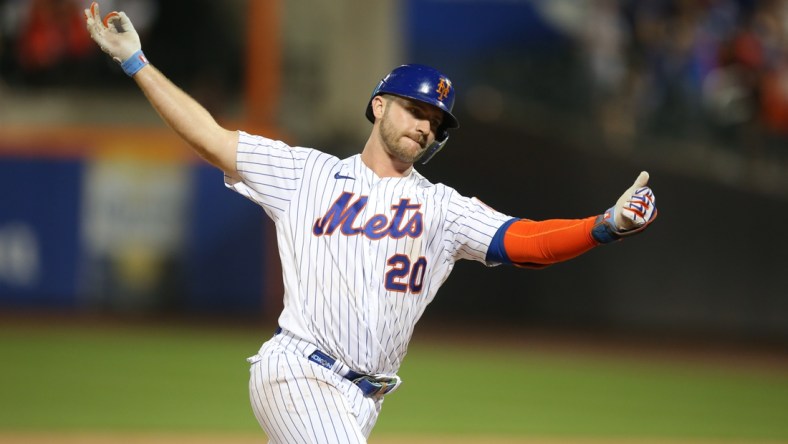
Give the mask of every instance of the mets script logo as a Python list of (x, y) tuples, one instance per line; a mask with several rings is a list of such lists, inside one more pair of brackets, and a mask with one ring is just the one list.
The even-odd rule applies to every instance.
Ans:
[(448, 96), (451, 91), (451, 83), (448, 79), (444, 78), (440, 78), (439, 83), (435, 92), (438, 93), (438, 100), (442, 101)]
[[(394, 213), (391, 219), (382, 214), (376, 214), (362, 225), (357, 225), (356, 220), (359, 214), (367, 204), (368, 196), (361, 195), (355, 201), (351, 202), (354, 193), (344, 192), (330, 207), (323, 217), (317, 219), (312, 227), (314, 236), (331, 235), (339, 228), (341, 233), (348, 236), (363, 234), (374, 241), (388, 236), (397, 240), (406, 236), (413, 238), (420, 236), (423, 231), (423, 215), (419, 210), (422, 204), (411, 204), (409, 199), (404, 198), (399, 200), (399, 203), (392, 205), (391, 209)], [(405, 220), (407, 210), (416, 210), (409, 218)]]

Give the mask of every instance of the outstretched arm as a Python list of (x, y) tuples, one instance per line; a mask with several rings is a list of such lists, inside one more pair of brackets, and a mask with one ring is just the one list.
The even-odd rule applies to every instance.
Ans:
[(238, 131), (229, 131), (220, 126), (213, 118), (206, 109), (174, 84), (153, 66), (149, 65), (140, 70), (133, 78), (142, 90), (153, 107), (168, 125), (180, 135), (200, 156), (213, 165), (225, 172), (228, 176), (236, 177), (236, 149), (238, 141)]
[(102, 21), (97, 3), (93, 2), (89, 10), (85, 10), (88, 31), (93, 39), (102, 49), (121, 65), (125, 72), (133, 78), (153, 107), (167, 124), (203, 158), (232, 177), (237, 177), (236, 166), (236, 150), (238, 139), (238, 131), (229, 131), (220, 126), (205, 108), (173, 83), (147, 61), (141, 50), (140, 39), (131, 22), (124, 12), (111, 12)]
[(614, 206), (601, 215), (582, 219), (559, 219), (540, 221), (534, 221), (523, 219), (514, 219), (503, 225), (495, 235), (488, 251), (487, 262), (507, 263), (530, 268), (540, 268), (573, 258), (601, 244), (609, 243), (643, 231), (657, 216), (654, 193), (647, 185), (649, 177), (648, 172), (641, 172), (632, 186), (623, 193)]

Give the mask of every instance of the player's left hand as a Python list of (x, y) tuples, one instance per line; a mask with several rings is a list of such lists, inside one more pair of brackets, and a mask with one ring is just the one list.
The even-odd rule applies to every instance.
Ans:
[(104, 52), (110, 55), (113, 59), (119, 63), (126, 61), (136, 53), (141, 50), (141, 44), (140, 39), (130, 20), (124, 12), (119, 12), (115, 11), (111, 12), (102, 20), (99, 11), (99, 5), (94, 1), (89, 8), (84, 11), (88, 30), (92, 39), (99, 45)]
[(656, 215), (655, 197), (653, 192), (647, 185), (649, 178), (648, 172), (642, 171), (632, 186), (624, 192), (615, 205), (615, 222), (616, 226), (619, 231), (628, 231), (643, 226), (651, 221)]
[(644, 170), (637, 178), (632, 186), (623, 193), (614, 206), (598, 217), (592, 230), (592, 238), (601, 243), (607, 243), (620, 239), (621, 237), (638, 233), (645, 229), (657, 216), (658, 212), (655, 205), (655, 197), (653, 192), (647, 185), (650, 175)]

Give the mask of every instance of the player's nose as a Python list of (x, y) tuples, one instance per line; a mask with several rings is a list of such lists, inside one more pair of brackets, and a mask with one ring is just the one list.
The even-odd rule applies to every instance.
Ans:
[(431, 130), (431, 124), (429, 120), (427, 119), (417, 119), (416, 125), (416, 129), (419, 133), (421, 135), (426, 138), (429, 134)]

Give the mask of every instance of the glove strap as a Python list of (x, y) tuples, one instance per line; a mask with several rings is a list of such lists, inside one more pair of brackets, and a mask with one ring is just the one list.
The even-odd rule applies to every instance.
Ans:
[(139, 50), (130, 57), (121, 63), (121, 67), (126, 74), (130, 77), (132, 77), (140, 70), (145, 66), (149, 64), (148, 60), (143, 53), (142, 50)]

